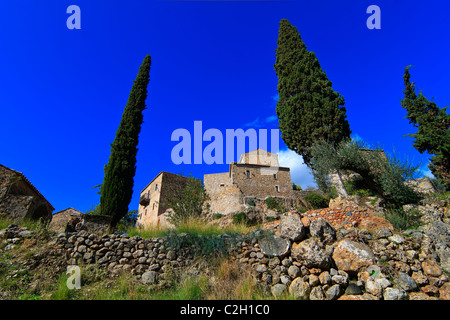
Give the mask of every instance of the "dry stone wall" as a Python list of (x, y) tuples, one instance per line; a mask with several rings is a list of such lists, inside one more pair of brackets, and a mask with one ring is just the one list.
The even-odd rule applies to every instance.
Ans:
[[(217, 236), (208, 236), (218, 244), (209, 254), (222, 253), (242, 270), (249, 270), (255, 282), (266, 292), (276, 297), (284, 297), (289, 294), (297, 299), (324, 300), (393, 300), (416, 299), (439, 299), (450, 300), (450, 237), (450, 225), (445, 222), (449, 212), (442, 213), (441, 218), (433, 220), (419, 228), (398, 232), (379, 224), (379, 228), (364, 228), (362, 222), (357, 228), (350, 225), (337, 229), (323, 218), (334, 214), (328, 211), (322, 215), (313, 210), (307, 224), (304, 217), (294, 212), (283, 213), (278, 224), (255, 230), (249, 234), (232, 236), (225, 234)], [(173, 238), (168, 237), (149, 239), (124, 234), (99, 235), (83, 230), (73, 233), (61, 233), (51, 238), (54, 254), (59, 256), (69, 265), (83, 266), (93, 264), (106, 269), (113, 275), (122, 272), (132, 273), (145, 284), (160, 287), (169, 286), (171, 274), (188, 271), (199, 275), (206, 270), (198, 264), (199, 257), (209, 258), (198, 251), (205, 236), (178, 234)], [(12, 225), (0, 232), (3, 250), (10, 250), (32, 235), (32, 231)], [(429, 212), (424, 214), (435, 215)]]

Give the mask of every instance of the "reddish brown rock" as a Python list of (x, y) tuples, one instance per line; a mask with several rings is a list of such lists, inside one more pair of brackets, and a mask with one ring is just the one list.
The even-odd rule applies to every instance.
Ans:
[(440, 299), (449, 300), (450, 300), (450, 282), (445, 282), (439, 289), (439, 295)]
[(339, 241), (335, 248), (332, 256), (338, 269), (350, 273), (355, 274), (363, 268), (371, 265), (374, 263), (375, 257), (372, 251), (368, 246), (363, 243), (353, 241), (346, 239)]
[(442, 275), (442, 272), (436, 262), (431, 260), (426, 260), (422, 262), (422, 268), (425, 274), (426, 274), (433, 277), (438, 277)]

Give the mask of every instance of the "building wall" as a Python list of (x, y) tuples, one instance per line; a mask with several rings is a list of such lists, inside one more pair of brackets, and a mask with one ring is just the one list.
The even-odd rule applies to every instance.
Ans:
[(6, 213), (13, 219), (37, 219), (41, 218), (50, 221), (52, 218), (52, 213), (54, 209), (51, 204), (47, 201), (23, 174), (14, 170), (8, 168), (0, 164), (0, 213)]
[(275, 197), (293, 197), (293, 192), (289, 168), (279, 167), (270, 174), (262, 174), (261, 170), (268, 169), (262, 166), (247, 164), (241, 164), (237, 163), (232, 165), (230, 169), (233, 182), (235, 183), (245, 196), (252, 196), (260, 198)]
[(137, 226), (141, 227), (146, 228), (159, 225), (158, 215), (159, 207), (160, 194), (162, 179), (163, 176), (161, 172), (155, 179), (141, 191), (141, 197), (148, 196), (149, 200), (149, 203), (145, 205), (139, 204)]
[(171, 209), (168, 205), (169, 197), (178, 192), (184, 187), (188, 178), (178, 175), (166, 172), (161, 172), (158, 176), (153, 179), (151, 183), (144, 188), (141, 192), (141, 197), (148, 196), (149, 200), (149, 203), (145, 205), (140, 204), (138, 212), (137, 226), (144, 228), (157, 227), (172, 227), (168, 219), (171, 213)]
[(211, 212), (226, 215), (230, 213), (242, 211), (244, 208), (243, 195), (240, 189), (233, 182), (230, 178), (230, 174), (226, 171), (225, 173), (209, 174), (204, 175), (204, 183), (206, 191), (210, 197), (209, 203)]
[(257, 149), (241, 155), (239, 162), (239, 163), (244, 164), (250, 164), (265, 165), (275, 167), (279, 167), (278, 154), (272, 153), (261, 149)]

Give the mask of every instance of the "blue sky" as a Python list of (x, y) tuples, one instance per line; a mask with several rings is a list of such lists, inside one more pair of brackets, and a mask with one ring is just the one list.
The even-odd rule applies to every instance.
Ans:
[[(412, 79), (428, 98), (434, 97), (439, 107), (450, 105), (449, 78), (450, 70), (448, 13), (450, 6), (446, 1), (363, 0), (321, 1), (193, 1), (135, 0), (121, 1), (50, 0), (46, 1), (10, 1), (3, 3), (0, 14), (0, 163), (24, 173), (58, 211), (70, 206), (85, 212), (100, 201), (92, 187), (101, 183), (113, 140), (134, 79), (145, 54), (152, 54), (152, 65), (146, 110), (140, 138), (133, 198), (129, 210), (137, 209), (140, 190), (162, 170), (201, 177), (206, 173), (228, 171), (228, 165), (174, 165), (171, 160), (171, 150), (177, 143), (170, 140), (172, 132), (180, 127), (193, 131), (194, 121), (202, 121), (203, 129), (216, 128), (225, 133), (225, 129), (277, 129), (275, 113), (277, 80), (274, 69), (275, 53), (279, 20), (285, 18), (297, 27), (309, 50), (314, 51), (336, 90), (345, 97), (348, 118), (353, 134), (370, 143), (379, 143), (388, 153), (395, 149), (397, 156), (408, 157), (417, 163), (422, 160), (425, 169), (428, 156), (419, 154), (412, 146), (412, 139), (403, 136), (416, 130), (404, 119), (406, 112), (401, 107), (404, 67), (412, 65)], [(300, 159), (288, 151), (280, 138), (282, 163), (292, 166), (293, 180), (304, 187), (311, 185), (312, 181)], [(368, 30), (366, 8), (373, 3), (381, 7), (381, 30)], [(66, 27), (67, 7), (73, 4), (81, 8), (81, 30), (70, 30)]]

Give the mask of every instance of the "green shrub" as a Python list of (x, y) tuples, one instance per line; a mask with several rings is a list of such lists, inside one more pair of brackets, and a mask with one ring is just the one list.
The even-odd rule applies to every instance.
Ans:
[(313, 192), (314, 193), (309, 193), (309, 194), (305, 196), (305, 200), (315, 209), (327, 208), (329, 204), (329, 200), (328, 200), (324, 197), (318, 194)]
[(240, 224), (249, 225), (250, 223), (250, 221), (246, 213), (245, 212), (241, 212), (239, 213), (234, 215), (233, 218), (233, 223), (236, 224)]
[(403, 209), (395, 209), (390, 210), (386, 215), (385, 213), (385, 218), (393, 225), (395, 229), (404, 230), (413, 228), (417, 228), (420, 224), (420, 213), (418, 210), (414, 210), (407, 213), (405, 213)]
[(254, 200), (252, 199), (251, 199), (247, 201), (247, 204), (250, 206), (254, 207), (256, 205)]
[(271, 197), (270, 197), (265, 200), (265, 202), (266, 204), (269, 209), (277, 209), (279, 206), (279, 204), (277, 200)]
[(212, 215), (212, 219), (215, 220), (219, 219), (223, 217), (223, 214), (219, 213), (215, 213)]

